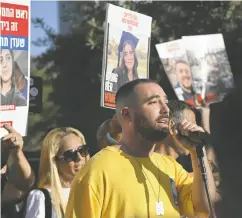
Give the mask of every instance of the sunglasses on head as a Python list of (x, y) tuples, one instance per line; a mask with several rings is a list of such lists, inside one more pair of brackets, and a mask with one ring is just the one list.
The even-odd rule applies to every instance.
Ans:
[(67, 163), (71, 162), (72, 161), (77, 162), (79, 160), (78, 156), (78, 152), (82, 157), (86, 157), (89, 154), (88, 151), (89, 150), (87, 146), (88, 145), (82, 145), (84, 146), (80, 146), (76, 149), (71, 149), (64, 152), (62, 156), (58, 157), (58, 159), (62, 159)]

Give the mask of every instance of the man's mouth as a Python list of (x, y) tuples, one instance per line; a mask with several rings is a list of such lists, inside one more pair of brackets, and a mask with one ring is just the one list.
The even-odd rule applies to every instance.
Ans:
[(192, 79), (189, 77), (184, 77), (183, 80), (186, 81), (190, 81)]
[(167, 118), (162, 118), (158, 120), (158, 123), (160, 123), (168, 125), (169, 121), (169, 119)]

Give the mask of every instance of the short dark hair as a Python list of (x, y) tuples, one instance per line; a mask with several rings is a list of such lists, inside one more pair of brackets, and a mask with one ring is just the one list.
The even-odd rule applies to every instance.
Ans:
[[(126, 83), (119, 88), (116, 94), (115, 100), (116, 106), (120, 101), (124, 101), (125, 97), (127, 100), (128, 98), (131, 94), (133, 94), (135, 87), (140, 84), (150, 83), (154, 83), (158, 84), (154, 81), (149, 79), (135, 79), (137, 80), (133, 80), (127, 83)], [(127, 104), (124, 102), (123, 102), (123, 103)]]
[(178, 100), (169, 100), (168, 104), (168, 108), (169, 106), (171, 117), (173, 113), (182, 112), (186, 109), (191, 110), (193, 110), (193, 106), (188, 103), (184, 101)]
[(197, 125), (201, 126), (201, 115), (200, 111), (190, 104), (184, 101), (178, 100), (169, 100), (168, 105), (168, 106), (170, 110), (170, 117), (176, 116), (178, 113), (182, 113), (185, 109), (190, 110), (194, 112)]
[(136, 102), (135, 103), (134, 94), (135, 94), (134, 90), (137, 85), (142, 84), (153, 83), (158, 84), (154, 81), (149, 79), (136, 79), (126, 83), (119, 88), (116, 94), (115, 100), (116, 106), (116, 111), (118, 119), (121, 124), (122, 120), (121, 122), (120, 112), (121, 108), (126, 107), (134, 107)]
[(189, 64), (185, 61), (180, 59), (181, 60), (176, 60), (176, 64), (180, 63), (188, 65)]

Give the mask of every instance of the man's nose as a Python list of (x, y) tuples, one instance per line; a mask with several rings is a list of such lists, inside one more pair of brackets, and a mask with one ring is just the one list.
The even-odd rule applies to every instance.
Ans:
[(185, 76), (186, 74), (184, 70), (182, 70), (181, 73), (182, 76)]
[(169, 110), (170, 112), (169, 108), (165, 102), (162, 102), (160, 113), (162, 114), (166, 114), (169, 115)]
[(183, 75), (188, 76), (189, 74), (189, 72), (185, 70), (183, 71)]

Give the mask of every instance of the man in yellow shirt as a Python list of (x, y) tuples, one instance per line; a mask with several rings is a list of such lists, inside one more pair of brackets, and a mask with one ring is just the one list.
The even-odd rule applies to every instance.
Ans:
[[(161, 155), (154, 152), (155, 143), (167, 137), (168, 133), (169, 109), (167, 106), (167, 97), (163, 90), (159, 85), (152, 81), (147, 79), (138, 79), (125, 84), (119, 90), (116, 95), (116, 112), (120, 123), (122, 127), (122, 139), (118, 145), (105, 148), (95, 155), (83, 168), (77, 175), (72, 187), (69, 198), (65, 218), (142, 218), (153, 217), (178, 218), (182, 215), (190, 216), (194, 216), (199, 213), (208, 214), (209, 210), (208, 204), (196, 153), (194, 148), (187, 147), (191, 154), (194, 175), (194, 179), (172, 158), (165, 155)], [(181, 123), (183, 133), (186, 134), (191, 131), (202, 131), (204, 130), (200, 127), (185, 120)], [(205, 157), (205, 164), (207, 171), (208, 183), (210, 188), (212, 199), (215, 192), (215, 188), (212, 174), (207, 161)]]

